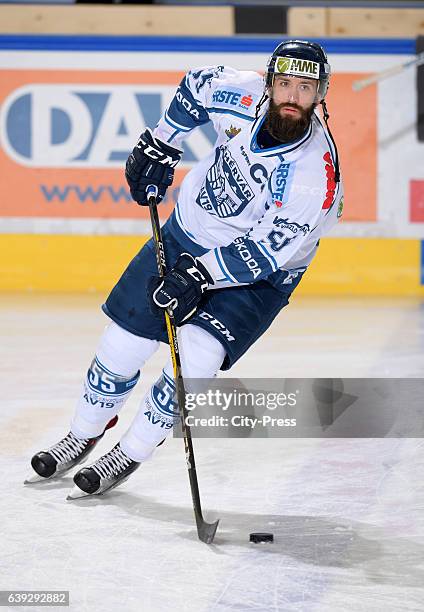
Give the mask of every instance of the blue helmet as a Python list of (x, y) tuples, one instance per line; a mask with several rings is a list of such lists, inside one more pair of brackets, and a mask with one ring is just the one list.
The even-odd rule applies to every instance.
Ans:
[(300, 40), (290, 40), (282, 43), (276, 47), (268, 61), (265, 79), (265, 83), (266, 87), (272, 87), (275, 74), (283, 74), (314, 79), (319, 81), (317, 93), (320, 101), (324, 100), (328, 89), (331, 71), (325, 51), (318, 43)]

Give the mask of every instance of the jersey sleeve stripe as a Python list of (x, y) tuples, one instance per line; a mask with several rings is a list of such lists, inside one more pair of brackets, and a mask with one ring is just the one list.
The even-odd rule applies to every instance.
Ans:
[(167, 123), (172, 127), (177, 130), (186, 132), (190, 132), (191, 130), (192, 129), (186, 126), (183, 126), (179, 124), (170, 118), (167, 111), (165, 111), (164, 118), (166, 122)]
[(196, 241), (196, 237), (184, 227), (181, 216), (179, 208), (178, 201), (175, 207), (175, 211), (177, 219), (178, 224), (183, 232), (190, 238)]
[(255, 244), (262, 253), (270, 262), (273, 269), (273, 271), (275, 271), (279, 269), (279, 267), (276, 260), (266, 248), (264, 244), (260, 241)]
[(240, 118), (249, 120), (250, 121), (254, 121), (254, 117), (240, 113), (237, 112), (230, 109), (225, 109), (213, 107), (207, 107), (206, 110), (209, 114), (210, 113), (231, 114), (232, 115)]
[(175, 130), (171, 135), (168, 140), (168, 142), (171, 142), (180, 132), (180, 130)]
[(218, 264), (223, 274), (226, 279), (227, 280), (233, 283), (238, 283), (238, 281), (232, 276), (228, 270), (228, 268), (226, 267), (219, 248), (215, 248), (214, 251), (215, 256)]

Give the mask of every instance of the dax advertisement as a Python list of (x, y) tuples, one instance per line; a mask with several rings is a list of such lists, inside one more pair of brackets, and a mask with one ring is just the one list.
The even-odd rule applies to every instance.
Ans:
[[(139, 219), (148, 214), (132, 203), (124, 177), (125, 160), (145, 126), (153, 127), (174, 95), (176, 87), (184, 74), (183, 70), (160, 71), (89, 70), (81, 66), (67, 70), (41, 69), (0, 70), (0, 131), (1, 135), (0, 174), (8, 179), (0, 182), (0, 218), (53, 218), (74, 219), (95, 218)], [(346, 119), (353, 81), (363, 74), (335, 72), (328, 97), (332, 130), (338, 143), (348, 204), (344, 217), (345, 221), (368, 222), (376, 221), (377, 197), (377, 104), (375, 87), (369, 87), (355, 96), (355, 112)], [(194, 131), (186, 140), (183, 160), (177, 169), (175, 181), (160, 211), (166, 216), (176, 202), (180, 182), (191, 166), (208, 153), (214, 142), (215, 133), (211, 124)]]

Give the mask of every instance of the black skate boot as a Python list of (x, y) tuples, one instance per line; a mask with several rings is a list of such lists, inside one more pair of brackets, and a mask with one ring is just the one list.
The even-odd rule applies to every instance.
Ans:
[(118, 416), (114, 416), (109, 422), (104, 431), (99, 437), (81, 439), (77, 438), (70, 432), (60, 441), (45, 451), (41, 451), (33, 456), (31, 462), (32, 467), (36, 473), (27, 479), (23, 484), (30, 484), (62, 476), (75, 466), (84, 461), (107, 430), (114, 426), (118, 420)]
[(73, 479), (76, 486), (72, 490), (67, 499), (75, 499), (92, 495), (100, 495), (126, 481), (129, 476), (139, 467), (140, 463), (134, 461), (125, 454), (118, 443), (113, 449), (101, 457), (91, 465), (81, 469), (75, 474)]

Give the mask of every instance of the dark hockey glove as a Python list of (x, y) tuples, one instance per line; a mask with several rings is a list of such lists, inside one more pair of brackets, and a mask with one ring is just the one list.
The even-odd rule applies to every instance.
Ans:
[(162, 278), (153, 278), (149, 284), (149, 288), (151, 296), (151, 306), (152, 312), (156, 314), (171, 308), (173, 315), (176, 326), (180, 324), (194, 313), (203, 294), (213, 282), (211, 277), (205, 266), (189, 254), (183, 253), (178, 259), (173, 269)]
[(129, 186), (132, 198), (140, 205), (147, 206), (146, 187), (151, 184), (156, 186), (158, 190), (157, 202), (159, 203), (164, 197), (167, 187), (171, 185), (174, 177), (174, 168), (180, 160), (182, 155), (182, 151), (171, 146), (154, 137), (149, 127), (141, 135), (137, 144), (128, 158), (126, 164), (125, 176)]

